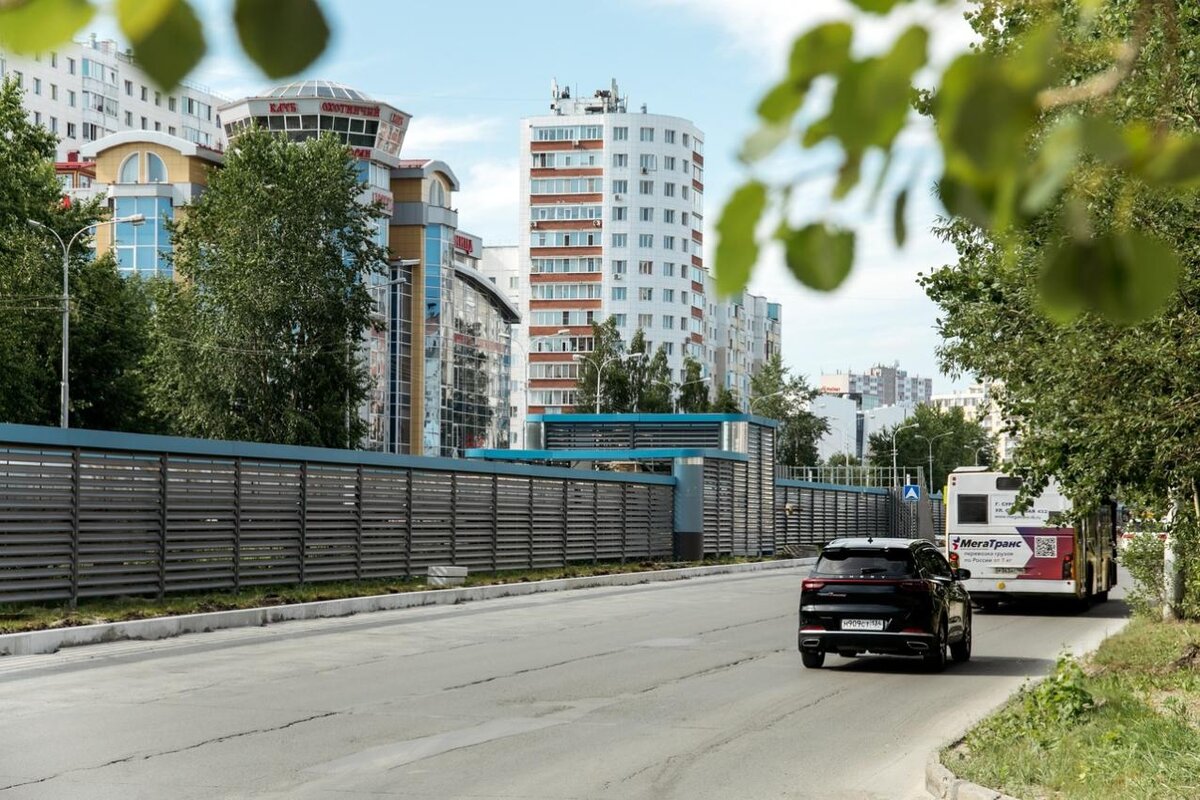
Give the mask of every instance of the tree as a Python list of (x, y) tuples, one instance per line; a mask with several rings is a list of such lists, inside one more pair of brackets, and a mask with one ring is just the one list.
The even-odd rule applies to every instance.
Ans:
[(929, 455), (932, 447), (933, 461), (932, 473), (926, 476), (931, 491), (937, 491), (946, 485), (949, 473), (959, 466), (974, 463), (976, 450), (986, 449), (990, 458), (985, 463), (990, 464), (991, 445), (986, 432), (978, 422), (966, 420), (962, 408), (955, 408), (943, 411), (929, 405), (919, 405), (911, 416), (902, 422), (872, 434), (869, 438), (869, 460), (873, 466), (890, 468), (892, 464), (892, 435), (902, 428), (896, 435), (896, 463), (900, 469), (921, 466), (929, 473)]
[(678, 410), (683, 413), (703, 413), (708, 411), (710, 404), (708, 382), (702, 378), (703, 368), (699, 361), (689, 355), (684, 358), (684, 378), (679, 388)]
[(672, 397), (674, 389), (670, 380), (670, 370), (665, 348), (661, 345), (651, 354), (648, 349), (644, 331), (639, 328), (632, 337), (629, 348), (630, 355), (640, 354), (642, 358), (628, 362), (627, 367), (630, 380), (631, 406), (628, 411), (647, 413), (670, 413), (672, 409)]
[[(1142, 321), (1160, 312), (1178, 282), (1180, 251), (1156, 231), (1146, 229), (1123, 201), (1114, 208), (1093, 200), (1134, 184), (1189, 190), (1200, 181), (1200, 148), (1191, 93), (1178, 88), (1190, 84), (1194, 65), (1192, 7), (1175, 0), (975, 0), (967, 17), (985, 40), (937, 71), (927, 64), (928, 27), (920, 23), (909, 26), (883, 53), (862, 55), (853, 47), (855, 28), (847, 22), (825, 22), (796, 38), (784, 77), (764, 96), (757, 109), (762, 128), (746, 140), (741, 157), (754, 166), (786, 142), (841, 151), (843, 157), (829, 195), (817, 201), (809, 184), (802, 191), (828, 218), (796, 227), (788, 222), (794, 190), (818, 175), (807, 174), (770, 183), (768, 178), (790, 172), (764, 169), (735, 191), (718, 219), (717, 288), (728, 295), (742, 290), (758, 258), (757, 231), (771, 229), (795, 278), (811, 288), (829, 292), (843, 283), (854, 261), (855, 233), (833, 222), (861, 202), (855, 188), (864, 187), (873, 203), (894, 178), (887, 173), (902, 168), (910, 174), (893, 196), (893, 230), (897, 247), (904, 244), (906, 202), (917, 173), (894, 156), (915, 93), (919, 109), (933, 118), (943, 173), (936, 187), (947, 212), (991, 234), (991, 244), (1010, 261), (1019, 258), (1029, 234), (1048, 243), (1035, 294), (1062, 322), (1086, 311), (1119, 323)], [(882, 14), (917, 0), (851, 0), (863, 12)], [(937, 90), (914, 93), (910, 85), (917, 74), (930, 75)], [(877, 175), (862, 170), (867, 154), (880, 155)], [(833, 89), (830, 95), (810, 99), (809, 90), (818, 82)], [(758, 225), (763, 217), (783, 219), (780, 225)]]
[(713, 402), (710, 410), (715, 413), (731, 413), (733, 414), (742, 413), (741, 405), (732, 391), (726, 387), (721, 387), (718, 392)]
[(359, 204), (360, 185), (348, 150), (332, 136), (296, 143), (261, 130), (243, 133), (227, 155), (224, 169), (213, 172), (207, 190), (172, 225), (175, 270), (182, 280), (157, 287), (151, 360), (154, 370), (151, 398), (154, 411), (182, 435), (335, 447), (354, 446), (366, 431), (358, 411), (371, 386), (361, 350), (365, 333), (375, 325), (368, 285), (370, 275), (380, 273), (388, 253), (374, 241), (379, 207)]
[(578, 413), (591, 413), (596, 412), (597, 384), (600, 379), (599, 406), (600, 413), (621, 413), (629, 407), (630, 388), (628, 372), (624, 369), (625, 346), (614, 318), (610, 317), (602, 323), (592, 323), (593, 351), (578, 359), (578, 370), (576, 382), (576, 403), (574, 410)]
[(792, 375), (789, 368), (783, 365), (780, 355), (775, 353), (751, 378), (751, 390), (750, 409), (757, 414), (781, 421), (776, 433), (776, 456), (779, 463), (791, 466), (815, 465), (818, 461), (817, 443), (828, 429), (827, 421), (808, 410), (812, 401), (819, 393), (809, 386), (805, 377)]
[[(12, 79), (0, 84), (0, 365), (0, 420), (43, 425), (59, 424), (62, 335), (62, 248), (52, 233), (29, 224), (35, 220), (69, 243), (76, 232), (101, 220), (103, 208), (98, 200), (70, 205), (62, 203), (61, 187), (54, 173), (55, 135), (28, 121), (20, 89)], [(68, 265), (68, 286), (71, 304), (69, 344), (71, 397), (68, 422), (74, 427), (144, 430), (141, 361), (145, 351), (148, 308), (139, 280), (121, 280), (112, 257), (92, 259), (82, 236), (71, 249)]]

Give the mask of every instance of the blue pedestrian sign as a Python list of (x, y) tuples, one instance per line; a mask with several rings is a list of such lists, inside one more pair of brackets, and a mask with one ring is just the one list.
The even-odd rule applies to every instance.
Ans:
[(919, 501), (921, 492), (919, 484), (908, 484), (903, 487), (902, 494), (902, 499), (905, 501)]

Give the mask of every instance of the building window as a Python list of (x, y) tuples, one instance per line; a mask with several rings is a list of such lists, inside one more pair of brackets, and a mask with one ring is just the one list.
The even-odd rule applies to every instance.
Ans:
[(628, 127), (614, 127), (612, 130), (612, 137), (614, 141), (623, 141), (628, 139)]
[(676, 168), (676, 161), (675, 157), (671, 156), (664, 156), (664, 170), (674, 171)]
[(624, 180), (612, 180), (613, 194), (619, 195), (628, 193), (628, 181)]
[(57, 68), (57, 53), (52, 51), (50, 54), (50, 66), (53, 68)]
[(133, 82), (129, 80), (125, 80), (124, 83), (125, 95), (132, 97), (133, 95)]
[(663, 188), (663, 192), (664, 196), (669, 197), (675, 197), (675, 184), (671, 183), (664, 183)]
[(72, 122), (67, 122), (67, 139), (73, 139), (77, 138), (76, 134), (77, 134), (76, 124)]
[(674, 209), (665, 209), (663, 212), (663, 219), (664, 223), (674, 224), (676, 220), (676, 213)]
[(157, 106), (161, 106), (161, 93), (155, 90), (154, 97), (154, 104)]
[(689, 215), (686, 211), (681, 213), (681, 224), (685, 226), (689, 226)]
[(622, 153), (613, 154), (613, 167), (618, 168), (624, 168), (628, 166), (628, 154)]
[(653, 248), (653, 234), (639, 234), (639, 247), (644, 248)]
[(627, 289), (624, 287), (612, 287), (611, 299), (614, 301), (625, 301), (627, 298)]
[(653, 154), (642, 154), (639, 158), (639, 165), (644, 174), (645, 171), (657, 170), (657, 157)]
[(71, 107), (76, 107), (76, 92), (72, 90), (68, 90), (68, 105)]
[(665, 277), (674, 277), (675, 271), (675, 267), (674, 263), (667, 262), (663, 264), (663, 268), (662, 272)]
[(148, 101), (148, 89), (144, 84), (140, 88), (140, 99), (144, 102)]
[(142, 130), (148, 130), (148, 118), (144, 116), (140, 118), (140, 126)]
[(643, 142), (654, 142), (654, 129), (651, 127), (640, 127), (640, 140)]
[(642, 195), (654, 195), (654, 182), (649, 180), (643, 180), (639, 182), (639, 193)]
[(690, 138), (688, 133), (684, 132), (682, 135), (682, 146), (686, 147), (690, 146)]
[(164, 183), (168, 182), (167, 172), (164, 163), (160, 157), (153, 153), (147, 153), (146, 157), (147, 161), (146, 166), (148, 183)]
[(627, 271), (627, 260), (614, 260), (611, 262), (612, 272), (615, 275), (624, 275)]
[(673, 303), (675, 300), (675, 289), (662, 289), (662, 301), (667, 302)]
[[(644, 330), (653, 328), (653, 314), (638, 314), (638, 327)], [(649, 344), (647, 344), (647, 350), (650, 350)]]
[(19, 88), (24, 88), (23, 73), (17, 70), (13, 70), (12, 73), (15, 78), (17, 84)]
[(125, 184), (139, 183), (139, 153), (135, 152), (126, 158), (122, 163), (119, 169), (118, 176), (118, 182)]
[(680, 187), (680, 194), (682, 199), (686, 200), (690, 198), (690, 187), (683, 183)]
[(612, 209), (612, 221), (622, 221), (627, 219), (627, 206), (614, 206)]
[(613, 233), (612, 236), (612, 247), (622, 248), (627, 247), (627, 234), (622, 233), (618, 234)]
[(58, 133), (58, 123), (56, 117), (51, 116), (49, 119), (49, 130), (53, 133)]
[(639, 273), (643, 275), (653, 275), (653, 261), (649, 260), (641, 260), (639, 263)]
[(68, 57), (67, 61), (68, 65), (68, 72), (72, 75), (76, 74), (76, 59)]
[(675, 320), (674, 316), (670, 315), (663, 315), (662, 320), (662, 327), (665, 329), (674, 329), (674, 324)]
[(645, 222), (653, 222), (654, 218), (654, 207), (640, 207), (640, 221)]
[(675, 236), (663, 236), (663, 245), (664, 249), (673, 250), (675, 249)]
[(664, 142), (670, 144), (674, 144), (676, 137), (676, 131), (668, 129), (664, 131)]
[(137, 226), (130, 223), (116, 223), (114, 235), (114, 249), (120, 271), (125, 274), (140, 274), (144, 276), (171, 275), (171, 270), (166, 259), (171, 249), (170, 238), (163, 219), (173, 219), (173, 210), (170, 199), (150, 197), (117, 197), (115, 203), (114, 215), (118, 217), (125, 217), (142, 213), (145, 222)]
[(627, 323), (627, 314), (613, 314), (612, 317), (614, 323), (617, 327), (622, 328), (626, 327)]
[(33, 93), (36, 95), (41, 95), (41, 79), (36, 77), (33, 80)]
[(168, 126), (168, 131), (169, 135), (174, 136), (176, 135), (176, 128), (172, 126), (170, 126), (169, 128)]
[(177, 99), (173, 96), (168, 97), (168, 107), (169, 111), (174, 112), (177, 110)]
[(133, 122), (132, 113), (129, 111), (124, 111), (124, 122), (126, 126), (132, 128)]
[(50, 84), (50, 97), (52, 101), (58, 101), (58, 88), (56, 84)]
[(154, 124), (154, 130), (157, 132), (161, 132), (162, 128), (162, 124), (161, 123), (156, 121)]
[(35, 111), (33, 115), (33, 121), (35, 125), (40, 126), (41, 124), (41, 113), (36, 111)]

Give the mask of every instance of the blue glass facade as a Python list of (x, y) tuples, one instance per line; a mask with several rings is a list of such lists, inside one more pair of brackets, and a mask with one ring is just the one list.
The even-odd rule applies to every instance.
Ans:
[(141, 213), (146, 221), (137, 225), (126, 222), (115, 225), (114, 249), (120, 272), (126, 275), (136, 274), (145, 277), (161, 276), (170, 277), (172, 272), (168, 257), (171, 251), (171, 240), (164, 221), (174, 218), (174, 210), (170, 199), (163, 197), (116, 197), (114, 211), (115, 217), (126, 217)]

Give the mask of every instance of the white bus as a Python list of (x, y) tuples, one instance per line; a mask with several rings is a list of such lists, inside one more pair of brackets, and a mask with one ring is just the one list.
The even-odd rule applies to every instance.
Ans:
[(965, 582), (974, 603), (987, 609), (1006, 597), (1051, 596), (1074, 598), (1083, 604), (1107, 599), (1109, 589), (1116, 584), (1115, 539), (1115, 504), (1103, 504), (1098, 511), (1079, 519), (1053, 480), (1023, 513), (1011, 512), (1021, 485), (1021, 479), (979, 467), (960, 467), (949, 475), (946, 497), (946, 554), (952, 566), (970, 570), (971, 578)]

